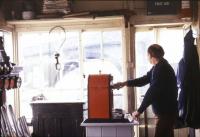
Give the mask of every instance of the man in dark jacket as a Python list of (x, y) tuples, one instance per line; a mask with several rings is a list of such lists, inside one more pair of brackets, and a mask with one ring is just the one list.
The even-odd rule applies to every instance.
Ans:
[(146, 93), (142, 102), (138, 110), (132, 113), (133, 117), (137, 119), (140, 115), (140, 114), (144, 112), (149, 105), (152, 105), (153, 111), (158, 119), (157, 120), (156, 126), (155, 137), (174, 137), (173, 131), (173, 127), (178, 109), (177, 108), (177, 86), (176, 77), (173, 69), (167, 61), (163, 58), (164, 54), (164, 50), (161, 46), (157, 44), (152, 44), (148, 49), (148, 57), (150, 62), (153, 66), (151, 69), (145, 76), (131, 80), (128, 80), (124, 82), (119, 82), (113, 85), (113, 88), (119, 89), (125, 86), (131, 87), (132, 86), (139, 86), (137, 87), (143, 86), (149, 83), (150, 83), (150, 86)]

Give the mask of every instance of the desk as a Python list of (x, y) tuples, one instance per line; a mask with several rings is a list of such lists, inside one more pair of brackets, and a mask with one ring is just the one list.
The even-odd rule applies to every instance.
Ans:
[(86, 137), (134, 137), (134, 125), (137, 125), (134, 123), (84, 123), (84, 122), (80, 125), (83, 126), (86, 128)]
[(52, 102), (39, 102), (41, 103), (35, 102), (37, 103), (31, 103), (31, 104), (33, 111), (33, 117), (32, 121), (33, 125), (33, 137), (84, 137), (84, 133), (83, 129), (80, 125), (83, 119), (83, 103), (73, 102), (62, 102), (58, 103)]

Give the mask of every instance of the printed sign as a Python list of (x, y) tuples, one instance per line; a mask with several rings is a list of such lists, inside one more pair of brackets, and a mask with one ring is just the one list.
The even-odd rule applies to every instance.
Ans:
[(147, 0), (147, 15), (161, 15), (172, 14), (176, 14), (178, 13), (178, 9), (180, 8), (181, 1), (179, 0)]

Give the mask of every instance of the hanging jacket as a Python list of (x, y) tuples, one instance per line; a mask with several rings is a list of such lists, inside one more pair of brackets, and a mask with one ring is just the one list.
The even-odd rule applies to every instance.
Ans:
[(185, 126), (195, 128), (200, 128), (200, 74), (199, 59), (198, 55), (197, 48), (194, 44), (194, 42), (193, 33), (191, 29), (190, 30), (186, 35), (184, 38), (184, 51), (183, 58), (180, 60), (177, 72), (177, 81), (180, 93), (179, 94), (178, 102), (179, 116), (183, 121), (185, 125)]

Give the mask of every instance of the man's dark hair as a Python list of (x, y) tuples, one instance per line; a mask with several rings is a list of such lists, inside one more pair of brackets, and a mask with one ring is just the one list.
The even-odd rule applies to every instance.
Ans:
[(148, 49), (148, 53), (149, 53), (151, 57), (155, 57), (155, 58), (159, 59), (163, 58), (164, 54), (164, 50), (163, 49), (160, 45), (156, 44), (151, 44), (153, 45), (150, 45)]

